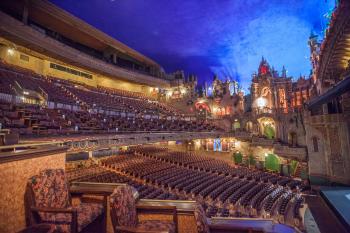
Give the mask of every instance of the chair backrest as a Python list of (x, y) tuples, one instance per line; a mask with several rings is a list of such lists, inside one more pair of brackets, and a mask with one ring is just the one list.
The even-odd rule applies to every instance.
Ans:
[(32, 194), (33, 204), (37, 207), (66, 208), (70, 206), (69, 197), (68, 187), (68, 183), (65, 177), (65, 173), (63, 169), (50, 169), (42, 171), (37, 175), (29, 179), (28, 185), (31, 190)]
[(210, 233), (209, 224), (208, 226), (207, 218), (205, 212), (200, 204), (197, 203), (195, 206), (194, 212), (197, 228), (198, 233)]
[(113, 226), (134, 227), (137, 225), (136, 201), (133, 195), (134, 190), (131, 186), (124, 185), (116, 187), (110, 197), (110, 212)]

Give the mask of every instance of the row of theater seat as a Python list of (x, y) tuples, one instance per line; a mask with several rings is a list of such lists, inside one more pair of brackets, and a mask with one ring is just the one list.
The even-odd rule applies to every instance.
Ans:
[(170, 115), (177, 114), (176, 110), (166, 105), (154, 100), (147, 99), (145, 95), (141, 93), (131, 92), (127, 91), (101, 87), (93, 87), (82, 84), (78, 84), (68, 81), (48, 76), (48, 77), (36, 74), (35, 73), (2, 63), (0, 63), (0, 79), (1, 93), (23, 96), (23, 93), (18, 93), (18, 90), (28, 90), (37, 92), (39, 94), (46, 93), (48, 97), (48, 101), (69, 105), (75, 105), (99, 109), (124, 112), (138, 114), (161, 114)]
[[(225, 217), (230, 216), (236, 217), (243, 216), (250, 217), (269, 216), (284, 219), (291, 216), (291, 210), (293, 218), (300, 219), (299, 210), (302, 206), (303, 200), (299, 193), (299, 190), (305, 189), (299, 180), (297, 181), (290, 178), (280, 177), (275, 174), (259, 171), (258, 175), (253, 176), (247, 172), (247, 168), (233, 167), (229, 168), (235, 172), (223, 173), (218, 172), (219, 167), (216, 167), (214, 172), (209, 166), (202, 169), (188, 167), (185, 158), (182, 163), (175, 164), (169, 161), (161, 160), (146, 155), (145, 151), (151, 151), (148, 147), (140, 147), (133, 151), (138, 155), (116, 156), (101, 161), (104, 166), (114, 170), (129, 177), (143, 180), (148, 184), (167, 191), (184, 199), (191, 199), (196, 200), (203, 205), (208, 217), (219, 216)], [(208, 161), (213, 160), (208, 158), (198, 156), (188, 153), (188, 159), (192, 164), (196, 158), (200, 161), (204, 159)], [(271, 177), (268, 179), (260, 179), (260, 177)], [(151, 155), (157, 158), (157, 152)], [(256, 173), (256, 170), (250, 170), (250, 173)], [(223, 167), (227, 170), (228, 163)], [(179, 160), (175, 155), (174, 160)], [(153, 148), (153, 152), (159, 148)], [(267, 174), (262, 176), (261, 172)], [(248, 177), (254, 177), (249, 180)], [(299, 189), (295, 189), (298, 185)]]
[(114, 172), (109, 171), (99, 166), (94, 166), (87, 168), (82, 168), (74, 170), (67, 172), (67, 177), (70, 182), (78, 181), (83, 182), (89, 182), (112, 183), (126, 183), (136, 188), (139, 193), (140, 198), (152, 199), (165, 200), (178, 200), (179, 198), (178, 196), (154, 187), (136, 182), (125, 176), (120, 175)]
[(176, 110), (164, 104), (157, 101), (147, 99), (142, 94), (114, 89), (98, 87), (92, 87), (81, 84), (78, 85), (71, 82), (50, 77), (41, 76), (29, 71), (15, 67), (0, 62), (0, 94), (9, 94), (18, 98), (33, 98), (31, 92), (36, 93), (46, 98), (49, 103), (56, 103), (48, 106), (35, 104), (31, 105), (14, 103), (10, 100), (15, 105), (10, 105), (7, 99), (0, 103), (0, 114), (2, 127), (8, 128), (20, 133), (28, 135), (35, 134), (49, 134), (100, 133), (127, 131), (208, 131), (217, 130), (218, 128), (205, 122), (180, 120), (180, 115)]
[(33, 105), (10, 105), (5, 102), (0, 102), (0, 122), (3, 128), (7, 128), (22, 135), (55, 135), (70, 134), (93, 133), (108, 133), (125, 132), (142, 131), (146, 132), (175, 131), (210, 131), (214, 129), (211, 125), (201, 125), (197, 123), (180, 120), (152, 119), (150, 120), (143, 118), (135, 118), (119, 116), (111, 116), (99, 113), (93, 113), (86, 111), (73, 111), (65, 109), (54, 109)]
[(223, 161), (210, 158), (203, 156), (197, 155), (193, 153), (176, 151), (170, 151), (166, 148), (152, 147), (144, 147), (144, 146), (139, 149), (136, 147), (132, 148), (137, 154), (164, 162), (167, 162), (173, 164), (178, 165), (192, 169), (197, 170), (209, 172), (216, 173), (220, 175), (229, 175), (235, 177), (244, 178), (248, 180), (253, 180), (265, 182), (269, 182), (273, 184), (278, 184), (283, 186), (287, 186), (293, 189), (298, 186), (300, 188), (305, 188), (303, 184), (298, 180), (291, 179), (290, 177), (285, 177), (279, 176), (275, 174), (258, 170), (249, 169), (245, 167), (233, 166)]

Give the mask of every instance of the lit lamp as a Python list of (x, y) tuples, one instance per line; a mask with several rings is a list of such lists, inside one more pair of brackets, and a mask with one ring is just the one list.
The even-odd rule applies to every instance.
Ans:
[(11, 57), (14, 53), (14, 49), (10, 48), (8, 48), (7, 52)]
[(266, 99), (262, 97), (260, 97), (255, 101), (257, 102), (257, 106), (262, 109), (262, 108), (266, 107), (267, 103)]

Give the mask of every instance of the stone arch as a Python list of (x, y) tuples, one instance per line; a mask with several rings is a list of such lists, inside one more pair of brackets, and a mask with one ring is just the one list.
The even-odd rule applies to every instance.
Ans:
[(262, 117), (258, 119), (259, 128), (260, 134), (265, 136), (270, 139), (272, 139), (276, 137), (276, 123), (274, 119), (270, 117)]

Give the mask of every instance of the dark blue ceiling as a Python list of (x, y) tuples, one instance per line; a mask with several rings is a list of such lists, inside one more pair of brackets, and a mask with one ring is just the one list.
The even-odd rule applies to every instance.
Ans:
[(263, 55), (277, 70), (281, 70), (283, 65), (287, 66), (288, 74), (297, 78), (300, 74), (308, 75), (310, 71), (309, 52), (307, 41), (311, 31), (321, 36), (327, 22), (324, 15), (334, 7), (334, 0), (207, 0), (188, 0), (184, 1), (174, 0), (85, 0), (81, 1), (71, 0), (51, 0), (52, 2), (78, 17), (122, 42), (155, 60), (164, 67), (168, 73), (180, 69), (184, 70), (186, 74), (193, 73), (199, 77), (200, 83), (211, 81), (214, 72), (224, 79), (229, 76), (240, 81), (246, 91), (251, 79), (251, 75), (256, 69)]

